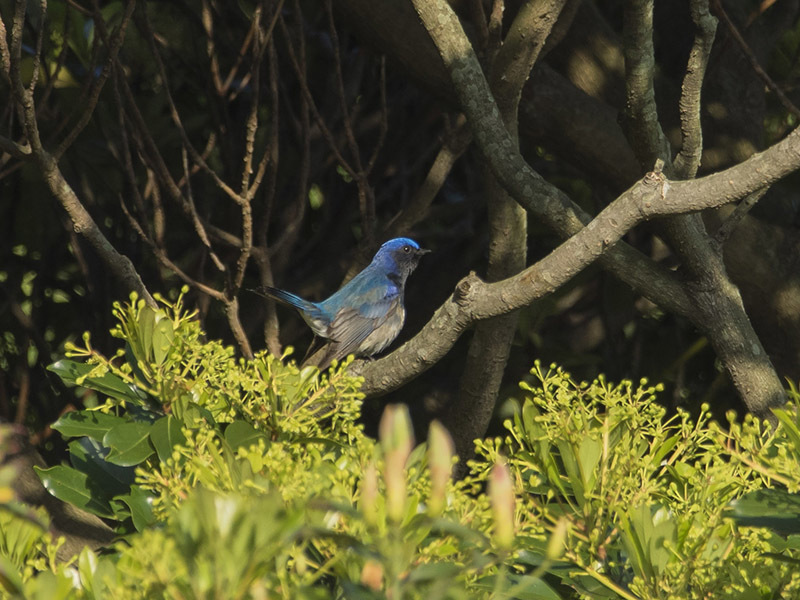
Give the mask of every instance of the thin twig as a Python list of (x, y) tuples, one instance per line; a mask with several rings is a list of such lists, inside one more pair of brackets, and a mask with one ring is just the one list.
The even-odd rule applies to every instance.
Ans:
[(719, 246), (723, 245), (748, 213), (766, 193), (769, 189), (769, 185), (759, 190), (750, 194), (741, 200), (735, 208), (720, 226), (714, 235), (714, 240)]
[(301, 92), (307, 103), (323, 137), (326, 141), (337, 162), (354, 181), (357, 177), (356, 172), (350, 164), (341, 153), (335, 140), (333, 135), (324, 120), (317, 107), (306, 80), (305, 75), (299, 64), (285, 21), (282, 16), (279, 19), (279, 23), (286, 39), (286, 46), (292, 67), (295, 72)]
[[(58, 160), (86, 126), (92, 115), (99, 99), (100, 94), (111, 72), (111, 68), (117, 57), (125, 36), (126, 28), (135, 7), (135, 0), (130, 0), (127, 4), (120, 23), (112, 35), (104, 40), (108, 48), (108, 57), (99, 76), (95, 81), (87, 102), (81, 116), (53, 153), (54, 157)], [(95, 3), (96, 9), (95, 22), (99, 31), (104, 31), (105, 27), (99, 7)]]
[(120, 194), (119, 199), (120, 206), (130, 225), (134, 231), (144, 243), (150, 247), (154, 255), (162, 265), (174, 273), (187, 284), (197, 289), (203, 293), (221, 302), (225, 302), (225, 297), (223, 293), (193, 278), (186, 273), (171, 260), (168, 256), (165, 249), (159, 246), (144, 230), (141, 225), (128, 209), (121, 195)]
[(40, 0), (39, 11), (40, 9), (39, 18), (40, 22), (36, 37), (36, 44), (32, 62), (31, 80), (28, 85), (29, 94), (33, 94), (37, 84), (38, 83), (42, 49), (46, 28), (45, 24), (47, 19), (47, 0)]
[(384, 54), (380, 58), (379, 90), (380, 92), (380, 103), (381, 107), (380, 114), (379, 137), (368, 161), (365, 169), (366, 173), (371, 173), (385, 141), (388, 130), (388, 109), (386, 89), (386, 58)]
[(412, 227), (426, 216), (435, 197), (441, 188), (455, 163), (469, 146), (472, 140), (472, 136), (464, 116), (460, 115), (455, 128), (447, 135), (424, 180), (405, 209), (393, 218), (386, 228), (387, 237), (394, 237), (408, 233)]
[(196, 209), (190, 178), (189, 164), (186, 150), (183, 146), (181, 149), (181, 156), (184, 173), (186, 193), (185, 197), (188, 210), (188, 215), (197, 234), (201, 241), (208, 251), (213, 263), (219, 272), (226, 272), (226, 267), (214, 251), (212, 247), (206, 231)]
[(144, 36), (147, 40), (156, 66), (164, 84), (164, 89), (171, 117), (181, 137), (183, 143), (189, 152), (193, 161), (199, 165), (212, 179), (218, 188), (238, 204), (242, 203), (243, 199), (237, 192), (221, 179), (217, 173), (207, 164), (190, 140), (184, 126), (179, 112), (172, 96), (168, 83), (169, 79), (158, 49), (156, 45), (146, 10), (141, 10), (141, 25), (144, 30)]
[(800, 111), (784, 93), (781, 89), (772, 79), (761, 66), (756, 56), (742, 35), (725, 10), (720, 0), (712, 0), (714, 11), (717, 15), (725, 24), (734, 39), (755, 73), (776, 96), (785, 109), (795, 116), (795, 118), (800, 119)]
[[(332, 0), (325, 0), (325, 5), (331, 37), (331, 44), (334, 56), (334, 68), (345, 136), (355, 168), (355, 180), (358, 189), (359, 209), (361, 216), (365, 246), (370, 247), (375, 245), (376, 214), (374, 194), (368, 180), (370, 172), (369, 168), (365, 169), (360, 156), (361, 151), (355, 136), (345, 90), (340, 48), (340, 43), (333, 15)], [(385, 136), (381, 136), (375, 152), (375, 158)], [(374, 159), (370, 162), (374, 164)]]
[(59, 53), (55, 64), (55, 68), (51, 74), (48, 69), (45, 72), (47, 76), (47, 83), (42, 92), (38, 103), (40, 111), (46, 105), (51, 93), (55, 86), (55, 84), (63, 70), (66, 63), (66, 59), (69, 54), (68, 34), (71, 23), (71, 11), (66, 10), (64, 14), (64, 18), (61, 49)]

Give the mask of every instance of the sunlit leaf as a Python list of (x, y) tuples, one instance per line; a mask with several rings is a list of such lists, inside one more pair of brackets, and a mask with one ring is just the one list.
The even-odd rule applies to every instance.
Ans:
[(133, 422), (120, 425), (110, 430), (103, 438), (103, 444), (111, 449), (106, 458), (109, 462), (123, 466), (132, 466), (140, 464), (156, 451), (150, 443), (150, 432), (153, 426), (148, 423)]

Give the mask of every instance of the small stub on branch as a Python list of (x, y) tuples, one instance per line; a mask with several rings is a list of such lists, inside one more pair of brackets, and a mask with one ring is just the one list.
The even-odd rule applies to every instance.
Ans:
[(665, 181), (665, 177), (663, 173), (664, 161), (660, 158), (656, 160), (656, 161), (652, 171), (651, 171), (644, 175), (643, 181), (647, 184), (654, 184)]
[(658, 175), (662, 174), (664, 165), (665, 164), (663, 159), (659, 158), (658, 158), (655, 163), (653, 170), (654, 174)]

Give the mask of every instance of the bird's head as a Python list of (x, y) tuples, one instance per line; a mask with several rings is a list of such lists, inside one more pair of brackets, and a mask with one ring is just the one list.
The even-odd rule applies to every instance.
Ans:
[(402, 281), (415, 269), (421, 256), (430, 252), (430, 250), (423, 249), (413, 240), (409, 238), (395, 238), (384, 243), (380, 248), (373, 259), (373, 263), (401, 277)]

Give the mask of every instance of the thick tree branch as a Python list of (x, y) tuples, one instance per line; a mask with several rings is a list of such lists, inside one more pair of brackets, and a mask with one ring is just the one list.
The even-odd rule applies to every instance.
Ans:
[[(458, 399), (451, 404), (445, 424), (453, 434), (458, 454), (465, 459), (473, 453), (473, 440), (484, 435), (491, 419), (517, 327), (518, 315), (513, 312), (478, 323), (471, 341), (460, 384)], [(521, 7), (490, 67), (490, 82), (503, 122), (518, 150), (518, 110), (522, 89), (544, 44), (566, 0), (532, 0)], [(487, 281), (497, 281), (510, 277), (525, 268), (527, 253), (527, 215), (525, 209), (506, 192), (487, 167), (485, 171), (485, 193), (488, 204), (489, 228), (489, 262), (487, 272)]]
[[(708, 337), (742, 399), (752, 412), (761, 416), (770, 416), (769, 408), (784, 403), (785, 397), (781, 383), (746, 314), (739, 291), (728, 278), (719, 248), (707, 234), (701, 217), (696, 214), (670, 217), (663, 222), (667, 240), (681, 260), (686, 276), (683, 284), (695, 307), (689, 317)], [(684, 178), (694, 177), (702, 151), (702, 139), (699, 120), (700, 92), (715, 28), (708, 11), (707, 0), (692, 0), (692, 14), (698, 30), (689, 63), (681, 103), (681, 112), (686, 152), (678, 170), (672, 166), (670, 149), (659, 123), (654, 91), (655, 61), (653, 42), (653, 3), (629, 0), (625, 9), (624, 51), (626, 64), (626, 85), (628, 105), (626, 111), (628, 135), (642, 165), (655, 158), (664, 162), (666, 174)]]
[[(477, 141), (490, 168), (507, 191), (534, 216), (563, 238), (574, 235), (592, 218), (562, 192), (547, 182), (527, 164), (515, 147), (513, 141), (499, 118), (499, 112), (471, 46), (456, 16), (446, 3), (414, 0), (415, 6), (450, 71), (453, 84)], [(639, 292), (670, 311), (686, 316), (692, 311), (692, 305), (682, 288), (672, 274), (627, 245), (619, 244), (603, 257), (603, 265)]]
[(668, 166), (666, 172), (671, 173), (671, 150), (658, 119), (654, 86), (655, 61), (652, 37), (654, 0), (626, 0), (624, 12), (624, 45), (626, 80), (626, 107), (624, 115), (624, 126), (629, 141), (644, 171), (651, 168), (659, 158)]
[[(623, 236), (639, 223), (676, 214), (684, 214), (722, 206), (758, 190), (758, 181), (772, 182), (800, 168), (800, 128), (769, 149), (727, 170), (695, 180), (671, 181), (662, 174), (650, 173), (610, 204), (588, 225), (557, 248), (548, 256), (514, 277), (495, 283), (485, 283), (473, 274), (461, 281), (451, 297), (445, 302), (417, 335), (388, 356), (374, 361), (354, 363), (353, 371), (365, 378), (362, 390), (369, 396), (378, 396), (398, 388), (425, 371), (445, 356), (464, 330), (477, 321), (514, 311), (555, 290), (605, 253), (612, 252)], [(761, 371), (760, 363), (751, 363), (747, 367)]]
[(717, 20), (709, 13), (707, 0), (692, 0), (690, 8), (692, 19), (696, 28), (696, 34), (683, 81), (681, 97), (679, 103), (682, 138), (682, 147), (674, 161), (674, 166), (677, 176), (682, 179), (690, 179), (695, 176), (701, 160), (703, 145), (701, 122), (701, 90), (716, 30)]

